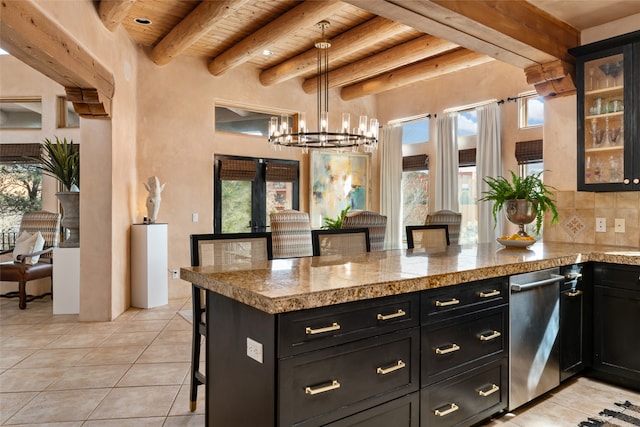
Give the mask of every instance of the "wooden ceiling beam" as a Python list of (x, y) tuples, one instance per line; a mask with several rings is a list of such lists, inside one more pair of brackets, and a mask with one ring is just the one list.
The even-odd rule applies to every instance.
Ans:
[[(381, 17), (375, 17), (331, 39), (332, 45), (330, 49), (330, 60), (336, 60), (342, 58), (387, 38), (390, 38), (407, 30), (406, 26)], [(260, 80), (263, 85), (268, 86), (282, 82), (296, 77), (311, 71), (317, 67), (317, 50), (315, 47), (311, 49), (272, 67), (264, 70), (260, 74)]]
[(442, 55), (432, 59), (426, 59), (421, 61), (348, 86), (343, 87), (341, 91), (341, 98), (345, 100), (350, 100), (365, 96), (379, 93), (421, 81), (486, 63), (495, 60), (488, 56), (462, 48), (453, 52)]
[(81, 45), (62, 27), (47, 16), (34, 0), (0, 2), (0, 32), (2, 36), (2, 47), (15, 57), (68, 89), (79, 88), (83, 90), (96, 90), (95, 97), (108, 101), (103, 110), (110, 114), (110, 101), (114, 94), (114, 78), (112, 74), (107, 68), (100, 64), (97, 58)]
[(466, 1), (462, 0), (426, 0), (418, 2), (413, 0), (343, 0), (347, 2), (377, 15), (383, 16), (437, 37), (447, 39), (471, 50), (487, 55), (523, 69), (536, 64), (544, 64), (559, 59), (571, 62), (566, 49), (579, 45), (579, 32), (571, 27), (554, 18), (523, 0)]
[(307, 0), (272, 21), (219, 55), (209, 62), (208, 68), (211, 74), (218, 76), (229, 70), (246, 62), (266, 49), (289, 37), (301, 28), (308, 28), (336, 12), (344, 5), (339, 0), (331, 0), (317, 1)]
[[(330, 71), (328, 76), (329, 88), (338, 87), (347, 85), (400, 67), (409, 64), (453, 50), (460, 47), (454, 43), (428, 35), (425, 35), (392, 48), (375, 55)], [(302, 87), (306, 93), (314, 93), (318, 91), (317, 78), (313, 77), (305, 80)]]
[(215, 25), (228, 16), (234, 13), (249, 0), (217, 0), (215, 1), (204, 1), (200, 4), (180, 22), (156, 45), (150, 53), (150, 57), (156, 65), (162, 66), (167, 64), (177, 56), (193, 44), (203, 36), (214, 29)]
[(98, 11), (100, 19), (108, 30), (113, 32), (124, 19), (133, 5), (135, 4), (137, 0), (101, 0), (98, 7)]

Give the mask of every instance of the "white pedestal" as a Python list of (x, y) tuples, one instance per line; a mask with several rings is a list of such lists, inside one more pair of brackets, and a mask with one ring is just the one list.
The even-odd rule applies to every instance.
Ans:
[(53, 252), (53, 314), (78, 314), (80, 303), (80, 248), (55, 248)]
[(131, 232), (131, 306), (141, 308), (150, 308), (168, 304), (168, 236), (167, 238), (168, 228), (167, 224), (133, 224)]

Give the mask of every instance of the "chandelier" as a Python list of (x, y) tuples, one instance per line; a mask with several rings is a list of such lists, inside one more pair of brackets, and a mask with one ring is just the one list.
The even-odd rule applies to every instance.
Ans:
[(340, 128), (335, 131), (330, 131), (328, 105), (328, 95), (329, 91), (328, 78), (328, 50), (331, 45), (331, 41), (325, 37), (325, 29), (331, 24), (327, 21), (321, 21), (316, 25), (322, 30), (322, 38), (316, 41), (314, 45), (318, 52), (317, 77), (317, 115), (318, 131), (311, 133), (307, 127), (306, 113), (302, 112), (297, 114), (297, 127), (292, 129), (289, 116), (271, 117), (269, 127), (269, 143), (276, 147), (294, 147), (301, 148), (306, 154), (309, 148), (343, 149), (350, 148), (355, 151), (362, 149), (366, 152), (371, 152), (377, 149), (378, 139), (378, 120), (372, 117), (369, 122), (367, 116), (359, 116), (357, 127), (351, 128), (351, 118), (349, 113), (342, 113)]

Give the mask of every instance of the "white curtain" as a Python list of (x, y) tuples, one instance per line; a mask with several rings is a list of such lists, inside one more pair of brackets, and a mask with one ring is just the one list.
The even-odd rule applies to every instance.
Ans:
[[(489, 186), (484, 181), (484, 177), (490, 176), (495, 177), (502, 175), (501, 152), (501, 118), (500, 107), (495, 103), (476, 108), (478, 121), (478, 137), (476, 153), (477, 187), (478, 198), (483, 197), (483, 192), (488, 190)], [(478, 243), (492, 242), (502, 234), (502, 215), (498, 215), (498, 221), (494, 229), (494, 221), (492, 215), (493, 202), (479, 201), (478, 206)]]
[(445, 209), (459, 212), (458, 191), (458, 157), (457, 134), (457, 113), (451, 113), (442, 115), (436, 119), (436, 159), (435, 190), (435, 207), (429, 211), (435, 211)]
[(385, 249), (398, 249), (402, 247), (402, 236), (401, 229), (402, 225), (401, 210), (401, 206), (402, 152), (402, 127), (398, 125), (384, 126), (381, 133), (380, 144), (381, 161), (380, 172), (380, 213), (387, 216), (387, 224), (385, 242)]

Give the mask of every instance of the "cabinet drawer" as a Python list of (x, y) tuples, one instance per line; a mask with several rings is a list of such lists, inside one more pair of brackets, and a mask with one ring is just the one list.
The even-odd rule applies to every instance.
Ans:
[(599, 285), (632, 290), (640, 290), (640, 267), (636, 266), (609, 264), (603, 264), (599, 263), (594, 266), (594, 284)]
[(426, 291), (423, 293), (422, 308), (422, 323), (439, 321), (453, 316), (481, 309), (508, 303), (508, 281), (506, 277), (497, 278), (484, 280)]
[(466, 372), (447, 380), (422, 389), (421, 394), (421, 425), (430, 427), (451, 426), (459, 427), (472, 425), (506, 408), (507, 404), (507, 367), (506, 358)]
[(338, 421), (323, 426), (329, 427), (419, 427), (419, 391), (387, 403), (375, 407)]
[(345, 417), (366, 408), (358, 404), (372, 397), (386, 395), (385, 401), (418, 390), (419, 384), (419, 328), (413, 328), (296, 356), (280, 360), (279, 365), (279, 426), (290, 426), (307, 419), (316, 417), (320, 418), (325, 414), (333, 420)]
[(419, 325), (419, 295), (416, 293), (330, 306), (296, 312), (285, 313), (279, 316), (279, 356), (283, 357), (328, 347), (401, 329), (413, 327)]
[(468, 364), (490, 357), (502, 354), (507, 346), (507, 312), (506, 307), (498, 307), (458, 317), (451, 321), (422, 326), (422, 385), (429, 384), (451, 376), (464, 369), (468, 369)]

